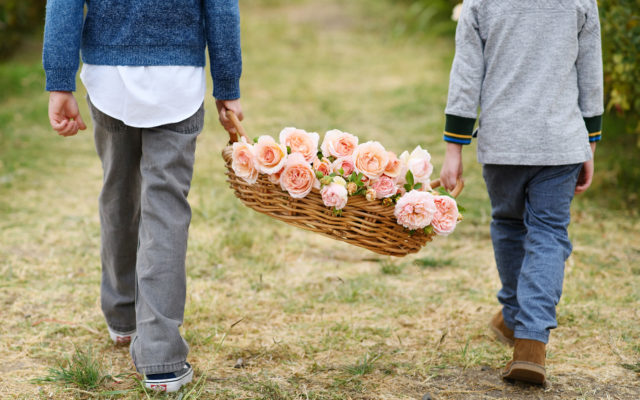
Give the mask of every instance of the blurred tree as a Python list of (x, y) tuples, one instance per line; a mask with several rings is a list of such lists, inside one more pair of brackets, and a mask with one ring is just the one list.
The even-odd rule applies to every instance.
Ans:
[(44, 24), (44, 19), (46, 0), (0, 0), (0, 60), (8, 57), (18, 46), (23, 35), (35, 30), (41, 29)]
[(602, 28), (602, 38), (604, 65), (606, 106), (608, 111), (616, 113), (627, 121), (627, 130), (638, 135), (637, 143), (640, 147), (640, 0), (599, 0), (600, 16)]
[(462, 2), (462, 0), (403, 0), (409, 5), (407, 9), (405, 17), (403, 21), (397, 25), (396, 29), (397, 33), (404, 33), (423, 32), (437, 35), (448, 34), (454, 34), (456, 25), (452, 18), (453, 10), (456, 5)]

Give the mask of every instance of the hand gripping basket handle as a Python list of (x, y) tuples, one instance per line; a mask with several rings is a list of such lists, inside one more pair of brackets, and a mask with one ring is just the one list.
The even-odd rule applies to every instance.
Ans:
[[(227, 118), (229, 118), (233, 124), (237, 132), (248, 141), (246, 142), (250, 144), (250, 140), (238, 118), (234, 112), (230, 110), (226, 111)], [(460, 179), (459, 179), (450, 194), (452, 197), (457, 198), (462, 191), (464, 187), (464, 182)], [(238, 142), (238, 137), (236, 133), (229, 133), (230, 137), (230, 143)], [(434, 188), (440, 186), (440, 179), (431, 182), (431, 187)]]
[(233, 124), (236, 131), (233, 133), (229, 132), (230, 140), (230, 144), (239, 141), (238, 134), (246, 139), (247, 143), (251, 142), (249, 138), (235, 113), (231, 110), (227, 110), (226, 113), (227, 118), (229, 118)]
[[(462, 179), (458, 179), (454, 188), (450, 193), (451, 197), (457, 198), (462, 191), (464, 187), (464, 182)], [(434, 188), (441, 186), (440, 182), (440, 178), (431, 182), (431, 187)]]

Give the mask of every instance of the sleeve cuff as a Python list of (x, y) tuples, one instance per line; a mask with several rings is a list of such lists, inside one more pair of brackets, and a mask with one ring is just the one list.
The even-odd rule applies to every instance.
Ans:
[(218, 100), (235, 100), (240, 98), (240, 94), (239, 79), (219, 79), (214, 81), (213, 96)]
[(589, 142), (596, 142), (601, 140), (602, 122), (602, 115), (599, 115), (591, 117), (583, 117), (589, 136)]
[(470, 144), (476, 120), (475, 118), (468, 118), (447, 114), (446, 115), (446, 119), (444, 135), (444, 141), (460, 144)]
[(46, 75), (46, 85), (45, 89), (48, 91), (76, 91), (76, 83), (75, 78), (77, 69), (45, 69)]

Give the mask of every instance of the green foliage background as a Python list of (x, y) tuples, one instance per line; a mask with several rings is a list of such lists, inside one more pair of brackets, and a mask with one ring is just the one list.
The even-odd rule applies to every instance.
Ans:
[(22, 36), (36, 30), (42, 29), (44, 22), (45, 6), (46, 0), (0, 0), (0, 59), (5, 59), (19, 46)]
[(599, 3), (602, 26), (602, 36), (605, 82), (606, 104), (608, 110), (628, 118), (628, 130), (638, 135), (638, 143), (640, 147), (640, 0), (600, 0)]

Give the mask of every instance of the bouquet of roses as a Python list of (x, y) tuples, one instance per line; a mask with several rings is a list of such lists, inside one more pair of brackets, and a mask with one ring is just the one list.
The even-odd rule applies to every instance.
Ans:
[(357, 136), (337, 130), (327, 131), (319, 148), (319, 137), (317, 133), (290, 127), (281, 130), (278, 142), (269, 135), (260, 136), (251, 144), (243, 138), (232, 146), (232, 168), (235, 174), (249, 184), (254, 184), (260, 174), (266, 174), (271, 182), (279, 186), (293, 198), (305, 198), (314, 188), (319, 190), (324, 205), (331, 208), (335, 215), (340, 215), (350, 196), (366, 196), (367, 201), (381, 201), (386, 205), (395, 207), (394, 214), (398, 223), (411, 231), (423, 230), (428, 234), (449, 235), (461, 218), (457, 203), (446, 191), (434, 192), (431, 188), (430, 179), (433, 169), (429, 152), (418, 145), (411, 153), (405, 151), (399, 156), (383, 147), (379, 142), (371, 141), (360, 144)]

